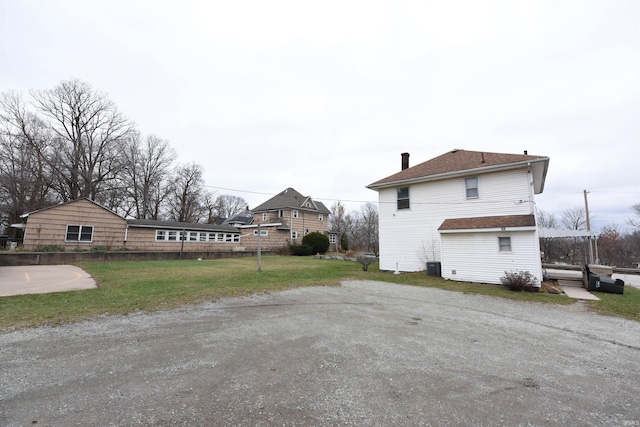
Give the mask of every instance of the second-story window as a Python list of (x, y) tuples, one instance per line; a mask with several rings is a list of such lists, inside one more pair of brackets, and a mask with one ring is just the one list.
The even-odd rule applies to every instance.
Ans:
[(265, 221), (266, 221), (268, 217), (267, 213), (263, 213), (262, 216), (262, 220)]
[(322, 222), (323, 222), (324, 218), (323, 214), (319, 214), (319, 221)]
[(284, 216), (284, 210), (282, 209), (281, 208), (278, 212), (278, 214), (279, 218), (283, 218)]
[(472, 177), (470, 178), (465, 178), (465, 184), (466, 198), (467, 200), (472, 199), (478, 199), (479, 197), (478, 186), (478, 178), (476, 177)]
[(397, 189), (397, 209), (409, 209), (410, 205), (409, 192), (409, 187), (403, 187)]
[(292, 213), (292, 217), (294, 218), (298, 218), (298, 210), (293, 210)]

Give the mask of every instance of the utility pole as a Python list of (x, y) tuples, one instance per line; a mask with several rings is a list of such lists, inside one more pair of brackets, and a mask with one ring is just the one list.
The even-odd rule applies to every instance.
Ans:
[(257, 245), (257, 263), (258, 263), (257, 267), (257, 271), (260, 272), (261, 270), (261, 228), (260, 223), (258, 223), (257, 232), (258, 232)]
[[(588, 201), (587, 196), (588, 192), (584, 189), (585, 212), (586, 216), (586, 225), (587, 231), (591, 232), (590, 223), (590, 219), (588, 205)], [(591, 241), (591, 237), (589, 234), (588, 238), (589, 252), (589, 263), (593, 263), (594, 261), (593, 246)]]

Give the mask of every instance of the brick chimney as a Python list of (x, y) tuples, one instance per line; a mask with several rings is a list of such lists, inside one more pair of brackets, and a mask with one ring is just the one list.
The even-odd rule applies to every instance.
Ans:
[(402, 170), (409, 168), (409, 153), (403, 153), (401, 154), (402, 160)]

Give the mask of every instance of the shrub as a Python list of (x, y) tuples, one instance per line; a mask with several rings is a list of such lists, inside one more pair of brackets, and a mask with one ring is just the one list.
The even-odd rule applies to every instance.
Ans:
[(55, 245), (39, 245), (35, 247), (33, 251), (36, 252), (64, 252), (65, 248), (61, 246)]
[(349, 249), (349, 244), (348, 239), (346, 235), (342, 235), (340, 242), (340, 249), (344, 251), (348, 251)]
[(328, 236), (318, 232), (311, 232), (303, 237), (302, 242), (303, 245), (309, 245), (312, 249), (312, 254), (318, 253), (323, 254), (327, 252), (330, 244)]
[(312, 247), (308, 245), (304, 244), (300, 244), (302, 245), (290, 245), (291, 253), (296, 256), (305, 256), (312, 255), (314, 251)]
[(503, 286), (510, 290), (515, 291), (523, 291), (532, 292), (536, 290), (537, 278), (528, 271), (515, 271), (509, 272), (505, 271), (505, 275), (500, 279)]

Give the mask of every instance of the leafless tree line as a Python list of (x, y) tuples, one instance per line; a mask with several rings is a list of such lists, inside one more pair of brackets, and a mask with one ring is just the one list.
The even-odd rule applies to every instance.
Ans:
[(217, 222), (246, 208), (246, 202), (241, 197), (216, 194), (206, 189), (203, 178), (204, 168), (197, 163), (178, 164), (176, 153), (168, 141), (155, 135), (142, 135), (106, 95), (92, 88), (88, 83), (75, 79), (60, 82), (54, 89), (31, 91), (27, 100), (22, 94), (11, 91), (0, 94), (0, 212), (6, 223), (20, 222), (20, 215), (59, 203), (87, 197), (123, 216), (139, 219), (155, 219), (194, 222)]
[(368, 202), (362, 205), (359, 210), (348, 212), (342, 202), (338, 201), (333, 203), (330, 209), (331, 213), (329, 220), (329, 231), (336, 234), (336, 238), (340, 249), (344, 251), (348, 250), (352, 250), (360, 252), (369, 252), (378, 256), (379, 252), (379, 230), (378, 226), (379, 222), (378, 208), (375, 204)]
[[(636, 267), (640, 259), (640, 202), (630, 207), (635, 216), (627, 221), (632, 227), (632, 231), (622, 231), (618, 225), (608, 225), (600, 229), (597, 244), (597, 261), (603, 264), (620, 267)], [(562, 262), (574, 265), (581, 265), (587, 263), (589, 250), (588, 241), (584, 238), (540, 238), (540, 244), (543, 262), (549, 263)], [(573, 230), (586, 230), (586, 215), (583, 207), (574, 207), (564, 211), (559, 218), (552, 214), (542, 211), (537, 211), (537, 222), (539, 227), (550, 228), (559, 228)]]

